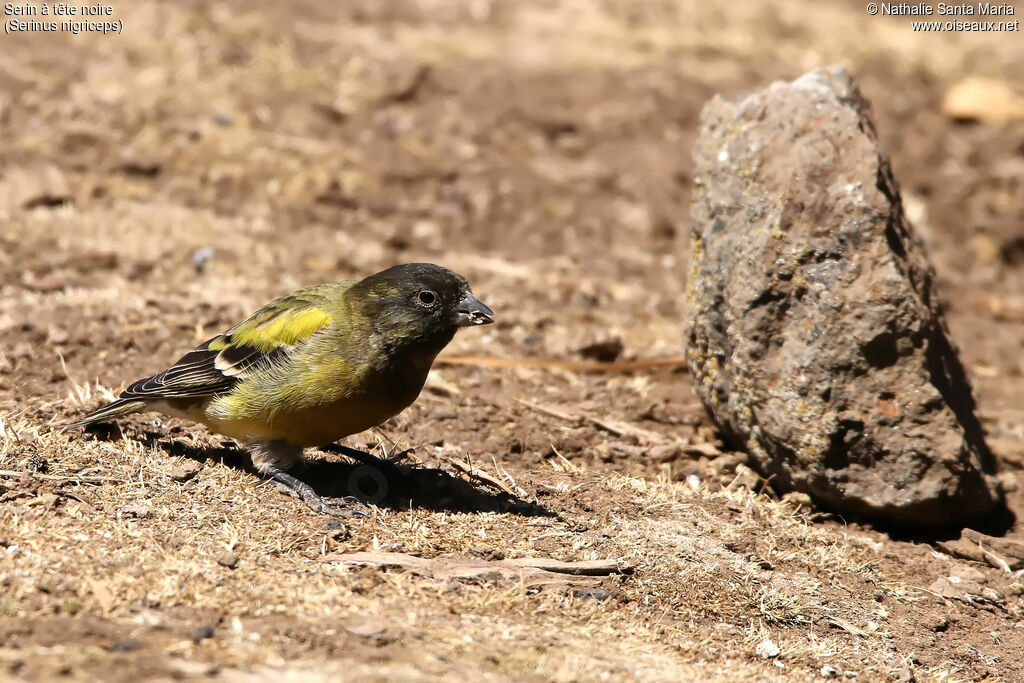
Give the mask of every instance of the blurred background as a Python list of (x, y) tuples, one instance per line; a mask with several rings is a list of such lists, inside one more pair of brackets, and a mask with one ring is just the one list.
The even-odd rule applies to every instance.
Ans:
[[(681, 0), (464, 0), (349, 0), (342, 3), (130, 2), (113, 7), (123, 34), (18, 33), (3, 37), (0, 86), (0, 209), (6, 316), (48, 302), (32, 325), (62, 328), (67, 361), (87, 376), (118, 382), (76, 349), (79, 338), (110, 333), (96, 314), (106, 311), (137, 331), (134, 346), (118, 350), (129, 369), (161, 347), (164, 328), (144, 329), (158, 317), (174, 327), (215, 329), (277, 293), (314, 282), (362, 276), (394, 262), (431, 259), (463, 271), (501, 314), (501, 352), (561, 357), (602, 337), (621, 338), (625, 355), (654, 356), (678, 353), (693, 138), (703, 103), (716, 92), (731, 97), (832, 62), (846, 65), (872, 102), (883, 148), (892, 154), (908, 212), (930, 246), (956, 323), (974, 364), (1019, 375), (1024, 312), (1019, 276), (1024, 260), (1024, 111), (1024, 42), (1018, 33), (912, 32), (909, 17), (870, 16), (861, 2), (700, 3)], [(1007, 324), (978, 336), (977, 319)], [(22, 333), (0, 325), (0, 339), (16, 343)], [(465, 343), (493, 349), (492, 340), (466, 334)]]

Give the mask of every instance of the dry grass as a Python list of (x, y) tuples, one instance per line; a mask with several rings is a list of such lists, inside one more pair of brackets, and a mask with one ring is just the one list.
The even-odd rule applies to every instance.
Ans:
[[(388, 650), (386, 674), (401, 677), (461, 671), (511, 676), (527, 672), (557, 681), (626, 676), (646, 680), (705, 675), (711, 661), (723, 679), (771, 676), (776, 667), (754, 661), (753, 648), (767, 638), (783, 648), (779, 663), (810, 678), (824, 663), (879, 675), (898, 670), (905, 656), (895, 642), (908, 623), (891, 619), (893, 610), (913, 606), (921, 597), (872, 565), (888, 541), (813, 526), (792, 506), (739, 487), (713, 490), (672, 481), (578, 473), (529, 473), (530, 485), (556, 491), (544, 504), (563, 511), (560, 517), (522, 517), (512, 514), (373, 508), (371, 518), (340, 530), (297, 507), (297, 503), (238, 468), (208, 459), (194, 480), (175, 483), (171, 472), (185, 459), (161, 453), (164, 440), (145, 445), (135, 429), (110, 442), (38, 428), (37, 422), (10, 416), (2, 422), (1, 468), (24, 473), (0, 479), (5, 502), (0, 511), (6, 553), (0, 553), (0, 576), (6, 590), (0, 611), (22, 623), (66, 628), (66, 619), (104, 626), (91, 640), (61, 646), (45, 643), (0, 651), (40, 673), (62, 667), (85, 672), (108, 652), (140, 638), (146, 651), (201, 670), (201, 663), (268, 676), (279, 668), (320, 681), (331, 675), (306, 671), (311, 656), (361, 660), (390, 643), (405, 643), (406, 656)], [(571, 561), (619, 558), (636, 569), (632, 575), (606, 578), (607, 601), (578, 596), (573, 589), (532, 588), (527, 582), (453, 581), (442, 584), (408, 574), (348, 568), (323, 556), (358, 549), (397, 551), (423, 556), (470, 557), (493, 551), (509, 558), (539, 556)], [(214, 626), (215, 638), (194, 642), (192, 631), (204, 625)], [(46, 475), (31, 472), (35, 453), (46, 453)], [(182, 436), (188, 448), (209, 446), (210, 437)], [(235, 569), (217, 563), (226, 551), (238, 555)], [(602, 500), (616, 501), (594, 513), (579, 510)], [(878, 586), (883, 603), (859, 586)]]

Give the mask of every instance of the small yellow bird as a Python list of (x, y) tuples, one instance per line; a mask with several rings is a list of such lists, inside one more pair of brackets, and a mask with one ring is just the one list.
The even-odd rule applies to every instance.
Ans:
[(270, 302), (240, 323), (196, 347), (163, 372), (132, 383), (118, 399), (70, 425), (83, 426), (150, 409), (202, 423), (215, 432), (240, 440), (249, 447), (253, 464), (264, 476), (290, 487), (314, 512), (335, 512), (336, 508), (316, 494), (311, 486), (286, 472), (300, 460), (304, 447), (322, 447), (344, 437), (377, 426), (412, 404), (419, 394), (435, 357), (452, 339), (458, 328), (493, 323), (494, 312), (473, 295), (465, 278), (441, 266), (425, 263), (396, 265), (358, 282), (337, 282), (300, 290)]

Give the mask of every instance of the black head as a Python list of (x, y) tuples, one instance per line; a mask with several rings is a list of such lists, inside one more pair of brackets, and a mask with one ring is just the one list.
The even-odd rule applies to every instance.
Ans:
[(494, 313), (473, 295), (465, 278), (449, 269), (429, 263), (411, 263), (394, 266), (366, 278), (352, 287), (347, 297), (359, 304), (374, 330), (400, 345), (419, 342), (447, 344), (459, 327), (487, 324), (493, 322)]

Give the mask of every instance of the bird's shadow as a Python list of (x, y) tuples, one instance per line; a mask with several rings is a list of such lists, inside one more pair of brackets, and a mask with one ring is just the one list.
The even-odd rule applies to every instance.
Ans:
[[(312, 487), (318, 495), (327, 498), (351, 498), (383, 508), (402, 510), (413, 508), (436, 511), (469, 512), (497, 512), (528, 516), (558, 517), (557, 513), (541, 505), (497, 491), (490, 491), (440, 469), (402, 462), (391, 462), (366, 454), (360, 463), (308, 458), (289, 472)], [(214, 461), (234, 469), (263, 478), (253, 466), (248, 453), (231, 441), (219, 446), (198, 447), (179, 439), (168, 438), (165, 434), (144, 430), (138, 436), (149, 448), (158, 447), (169, 454), (187, 458), (200, 463)], [(111, 437), (102, 430), (96, 430), (98, 438)], [(336, 448), (326, 447), (321, 451), (342, 452)], [(306, 456), (314, 455), (311, 448)]]

